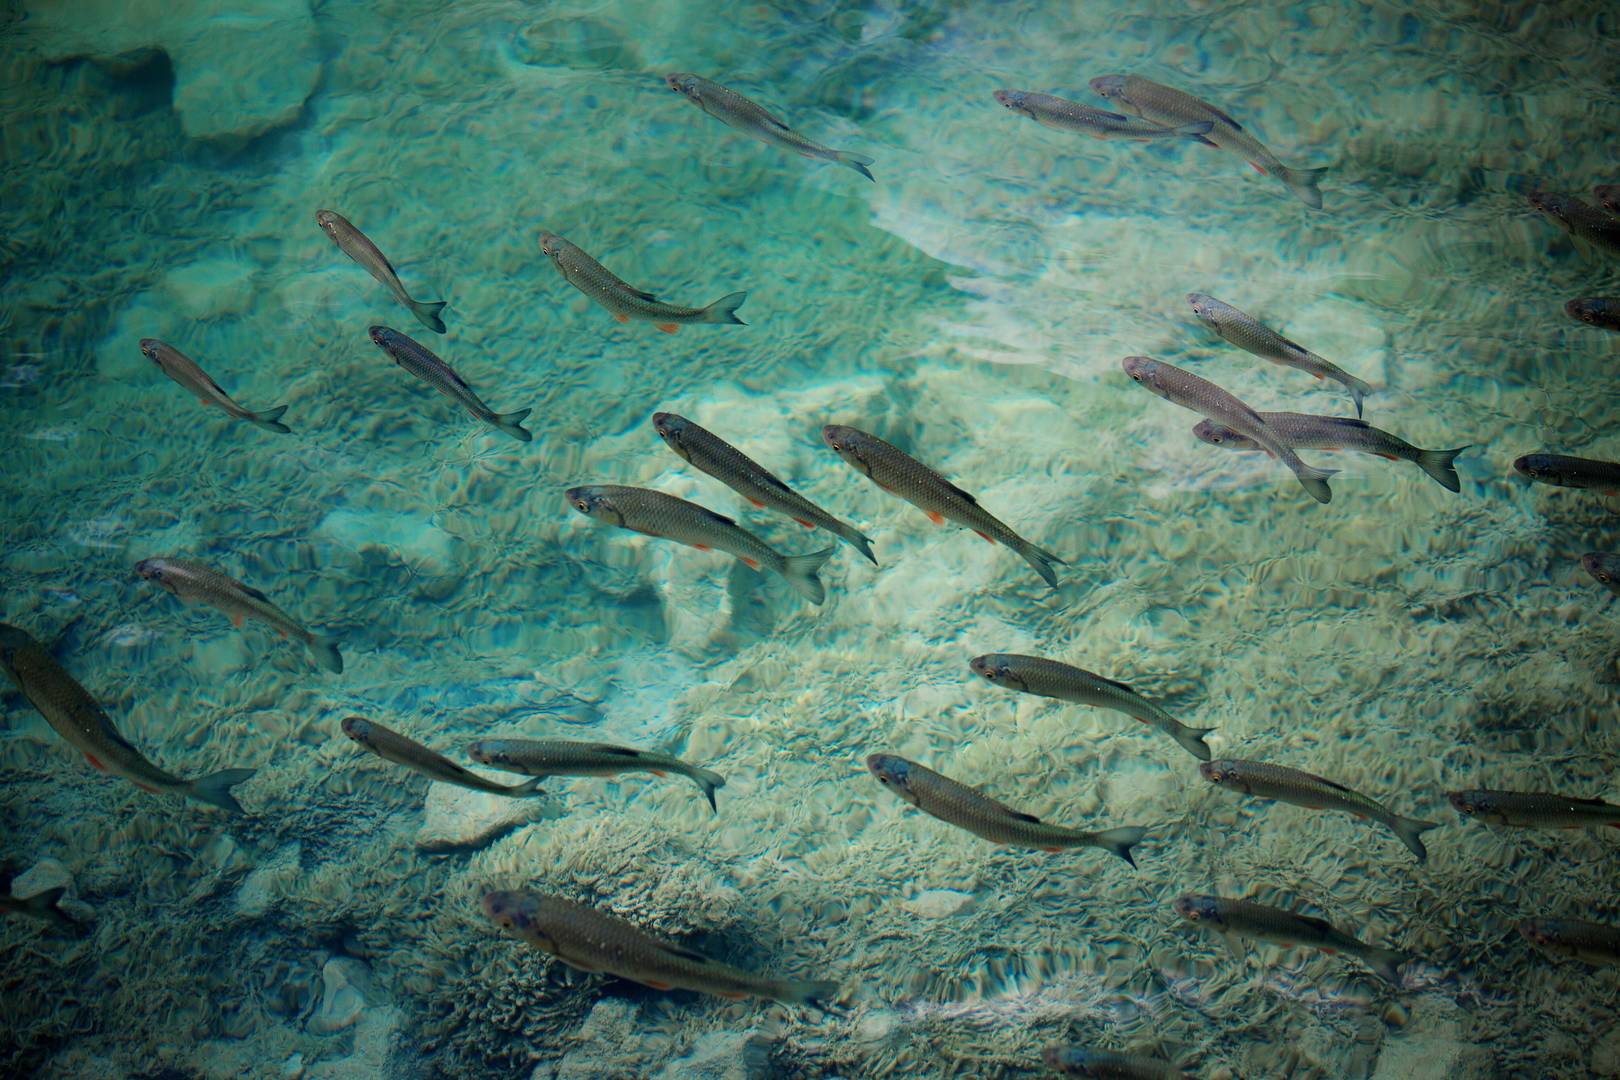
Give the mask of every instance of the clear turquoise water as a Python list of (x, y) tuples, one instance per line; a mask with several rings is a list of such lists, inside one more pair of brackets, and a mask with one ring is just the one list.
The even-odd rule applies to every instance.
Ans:
[[(180, 774), (253, 766), (240, 821), (94, 774), (13, 694), (0, 737), (0, 858), (19, 869), (57, 860), (94, 930), (75, 940), (13, 917), (0, 924), (5, 1069), (38, 1076), (1022, 1076), (1058, 1041), (1155, 1051), (1206, 1077), (1620, 1075), (1614, 975), (1531, 952), (1512, 924), (1543, 913), (1616, 921), (1613, 839), (1593, 833), (1498, 833), (1457, 820), (1441, 792), (1486, 785), (1620, 799), (1615, 690), (1620, 608), (1578, 569), (1580, 552), (1619, 547), (1613, 498), (1523, 485), (1509, 462), (1534, 449), (1615, 458), (1619, 338), (1568, 321), (1565, 299), (1620, 293), (1614, 255), (1571, 240), (1524, 204), (1535, 186), (1578, 192), (1616, 176), (1615, 14), (1603, 5), (1038, 5), (250, 3), (213, 18), (201, 6), (21, 2), (4, 21), (0, 428), (6, 444), (3, 617), (49, 643), (143, 753)], [(1335, 454), (1334, 503), (1314, 505), (1279, 467), (1193, 441), (1193, 416), (1141, 392), (1117, 367), (1132, 352), (1187, 365), (1262, 408), (1344, 414), (1344, 394), (1221, 344), (1185, 308), (1193, 289), (1245, 308), (1378, 386), (1366, 418), (1423, 446), (1472, 445), (1454, 496), (1405, 465)], [(561, 499), (572, 483), (634, 483), (705, 503), (792, 552), (822, 540), (755, 510), (663, 448), (649, 422), (659, 408), (705, 423), (874, 539), (881, 569), (839, 551), (821, 610), (728, 559), (595, 525)], [(423, 828), (466, 827), (468, 806), (353, 747), (337, 725), (359, 712), (452, 755), (478, 735), (591, 737), (676, 752), (726, 774), (718, 817), (681, 781), (558, 781), (555, 799), (478, 846), (425, 852)], [(1115, 716), (975, 685), (966, 659), (995, 650), (1045, 653), (1130, 682), (1212, 736), (1216, 752), (1308, 767), (1439, 822), (1426, 866), (1357, 821), (1213, 792), (1174, 745)], [(654, 992), (569, 971), (496, 932), (477, 907), (489, 887), (558, 891), (755, 971), (840, 980), (848, 994), (832, 1013)], [(1083, 140), (1009, 116), (989, 95), (1007, 85), (1092, 101), (1088, 78), (1131, 70), (1219, 102), (1290, 165), (1329, 168), (1319, 214), (1225, 153)], [(1154, 826), (1134, 871), (1100, 853), (1009, 852), (907, 810), (859, 768), (876, 749), (908, 755), (1050, 821)], [(965, 487), (1026, 536), (1071, 558), (1053, 594), (1018, 560), (879, 492), (819, 443), (825, 422), (853, 423), (895, 442)], [(1269, 897), (1418, 956), (1398, 994), (1344, 960), (1263, 947), (1235, 956), (1170, 910), (1186, 890)], [(331, 677), (264, 629), (177, 604), (131, 572), (153, 554), (197, 557), (249, 583), (343, 645), (347, 671)], [(745, 327), (622, 327), (568, 286), (538, 252), (539, 230), (560, 231), (636, 285), (693, 305), (746, 288)], [(665, 70), (697, 71), (753, 96), (818, 141), (873, 156), (876, 181), (777, 152), (721, 126), (663, 88)], [(490, 433), (399, 371), (365, 337), (375, 321), (419, 337), (500, 410), (534, 408), (531, 445)], [(429, 335), (315, 228), (320, 207), (339, 210), (382, 246), (415, 296), (449, 300), (447, 336)], [(180, 347), (249, 408), (287, 404), (288, 437), (206, 412), (138, 353), (148, 335)], [(338, 992), (338, 971), (363, 971), (363, 1009)]]

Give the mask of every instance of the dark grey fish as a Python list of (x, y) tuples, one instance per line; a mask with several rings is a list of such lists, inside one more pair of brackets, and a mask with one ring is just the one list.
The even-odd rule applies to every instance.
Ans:
[[(1439, 484), (1453, 492), (1460, 492), (1460, 479), (1454, 466), (1454, 459), (1470, 445), (1447, 450), (1423, 450), (1360, 419), (1320, 416), (1287, 412), (1275, 413), (1258, 414), (1279, 441), (1294, 449), (1350, 450), (1390, 460), (1406, 460), (1414, 463)], [(1233, 450), (1264, 450), (1255, 440), (1211, 420), (1205, 420), (1194, 426), (1193, 434), (1202, 441)]]
[(868, 167), (874, 162), (871, 157), (824, 147), (799, 134), (758, 104), (733, 90), (691, 73), (678, 72), (665, 75), (666, 85), (706, 113), (728, 125), (766, 143), (783, 148), (807, 158), (831, 161), (845, 166), (876, 182)]
[(234, 418), (247, 421), (266, 430), (278, 433), (290, 433), (291, 429), (279, 421), (288, 407), (284, 405), (258, 412), (248, 410), (238, 404), (197, 364), (178, 350), (157, 339), (146, 338), (139, 342), (140, 351), (160, 368), (167, 376), (193, 394), (203, 406), (218, 408)]
[(1530, 205), (1571, 234), (1595, 245), (1613, 251), (1620, 252), (1620, 219), (1573, 196), (1549, 192), (1533, 192), (1527, 197)]
[(521, 442), (529, 442), (533, 435), (520, 424), (533, 411), (528, 408), (505, 414), (495, 413), (476, 395), (462, 378), (442, 360), (419, 343), (398, 331), (382, 326), (373, 326), (368, 329), (370, 338), (404, 369), (460, 405), (476, 418)]
[(676, 333), (680, 325), (703, 324), (729, 324), (746, 325), (735, 313), (748, 296), (746, 291), (730, 293), (704, 308), (688, 308), (661, 302), (651, 293), (636, 289), (610, 272), (601, 264), (574, 244), (555, 234), (543, 231), (540, 235), (540, 247), (566, 281), (611, 313), (621, 324), (634, 320), (654, 323), (656, 328), (670, 334)]
[(1545, 918), (1521, 921), (1517, 926), (1521, 935), (1537, 947), (1552, 954), (1577, 959), (1595, 966), (1606, 966), (1620, 964), (1620, 928), (1588, 921), (1569, 919)]
[(1552, 793), (1520, 792), (1490, 789), (1447, 792), (1448, 801), (1463, 815), (1495, 825), (1526, 828), (1575, 829), (1585, 827), (1605, 827), (1620, 828), (1620, 807), (1595, 799), (1565, 796)]
[(407, 293), (390, 263), (374, 243), (342, 216), (330, 210), (318, 210), (316, 219), (319, 226), (345, 254), (362, 266), (375, 279), (386, 287), (396, 300), (410, 310), (424, 326), (440, 334), (446, 333), (446, 326), (440, 314), (447, 302), (416, 301)]
[(432, 780), (490, 794), (511, 797), (544, 796), (539, 778), (517, 785), (510, 786), (493, 782), (473, 773), (431, 749), (380, 724), (358, 716), (349, 716), (342, 721), (341, 728), (346, 735), (362, 747), (385, 760), (400, 765)]
[(1513, 462), (1514, 469), (1531, 480), (1549, 485), (1600, 491), (1609, 495), (1620, 495), (1620, 463), (1555, 454), (1538, 453), (1521, 456)]
[(1572, 319), (1594, 327), (1616, 332), (1620, 332), (1620, 298), (1607, 298), (1591, 297), (1569, 300), (1565, 306), (1565, 311)]
[(1366, 382), (1351, 375), (1338, 366), (1279, 334), (1249, 314), (1206, 294), (1195, 292), (1186, 296), (1197, 317), (1220, 337), (1246, 351), (1277, 364), (1303, 371), (1319, 379), (1332, 379), (1347, 387), (1353, 399), (1359, 418), (1362, 414), (1364, 397), (1374, 389)]
[(1199, 121), (1172, 128), (1093, 107), (1058, 97), (1023, 90), (999, 89), (992, 96), (1009, 111), (1025, 116), (1046, 127), (1079, 133), (1103, 140), (1112, 139), (1139, 141), (1186, 138), (1211, 146), (1216, 145), (1204, 137), (1214, 126), (1212, 121)]
[(1343, 953), (1358, 958), (1391, 984), (1400, 985), (1399, 968), (1411, 959), (1408, 954), (1369, 945), (1337, 929), (1322, 919), (1243, 900), (1188, 893), (1176, 900), (1174, 908), (1183, 918), (1217, 932), (1281, 945), (1311, 947), (1328, 954)]
[(1594, 553), (1583, 554), (1581, 561), (1583, 567), (1593, 579), (1620, 596), (1620, 554)]
[(693, 765), (671, 755), (597, 742), (555, 739), (527, 739), (498, 738), (480, 740), (469, 745), (466, 751), (472, 759), (488, 767), (516, 772), (540, 778), (555, 776), (608, 777), (630, 772), (646, 772), (661, 777), (671, 773), (689, 778), (699, 787), (713, 810), (717, 811), (715, 791), (726, 784), (724, 778), (716, 772)]

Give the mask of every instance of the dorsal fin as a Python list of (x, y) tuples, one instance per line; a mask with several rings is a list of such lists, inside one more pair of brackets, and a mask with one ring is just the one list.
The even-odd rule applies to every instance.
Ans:
[(606, 744), (593, 744), (592, 750), (599, 753), (630, 758), (637, 758), (641, 757), (641, 752), (635, 749)]
[(1302, 923), (1314, 929), (1327, 934), (1336, 934), (1334, 927), (1324, 919), (1314, 916), (1306, 915), (1295, 912), (1294, 916)]
[(733, 519), (724, 515), (704, 507), (698, 507), (713, 520), (721, 524), (733, 527), (737, 527), (737, 522)]
[(1284, 345), (1301, 353), (1312, 355), (1308, 349), (1298, 343), (1279, 335), (1279, 339)]
[(787, 484), (772, 474), (765, 473), (761, 476), (765, 482), (781, 491), (791, 494), (796, 494)]
[(697, 963), (706, 965), (714, 962), (710, 958), (679, 945), (664, 943), (665, 951), (671, 955)]
[(1009, 809), (1007, 812), (1009, 817), (1023, 822), (1035, 824), (1042, 824), (1041, 819), (1036, 816), (1023, 812)]
[(1100, 117), (1110, 120), (1123, 123), (1129, 123), (1131, 118), (1125, 115), (1105, 110), (1097, 109), (1096, 112)]
[(951, 483), (946, 481), (947, 488), (964, 499), (970, 504), (977, 505), (976, 498), (971, 494)]
[(461, 389), (471, 393), (471, 388), (458, 373), (447, 365), (442, 365), (444, 371), (449, 378)]
[(1574, 804), (1587, 806), (1608, 808), (1612, 809), (1614, 807), (1602, 799), (1592, 798), (1568, 798), (1567, 801)]
[(1370, 429), (1371, 425), (1364, 420), (1353, 418), (1329, 417), (1323, 417), (1322, 420), (1335, 425), (1359, 429)]
[(261, 591), (248, 585), (238, 583), (244, 593), (251, 597), (267, 604), (272, 603), (267, 595)]
[(633, 289), (628, 290), (635, 296), (645, 301), (655, 303), (659, 302), (657, 296), (649, 292)]
[(1314, 778), (1326, 786), (1348, 795), (1358, 795), (1360, 794), (1340, 783), (1323, 777), (1318, 776)]
[(1134, 695), (1136, 693), (1131, 686), (1123, 682), (1098, 675), (1094, 677), (1100, 682)]
[(1240, 131), (1244, 130), (1241, 125), (1222, 110), (1206, 102), (1202, 103), (1209, 108), (1211, 112), (1229, 124), (1234, 128)]

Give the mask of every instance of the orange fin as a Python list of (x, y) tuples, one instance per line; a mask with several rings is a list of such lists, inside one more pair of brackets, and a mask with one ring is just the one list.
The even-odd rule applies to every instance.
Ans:
[(930, 521), (937, 525), (944, 525), (946, 520), (942, 514), (936, 511), (929, 510), (924, 512)]
[(811, 522), (800, 518), (792, 518), (795, 522), (806, 528), (813, 529), (817, 527)]
[(666, 771), (659, 769), (651, 769), (649, 771), (652, 775), (663, 778), (668, 775)]
[(1065, 849), (1058, 847), (1049, 846), (1041, 848), (1042, 851), (1053, 853), (1059, 853)]
[(1321, 373), (1312, 372), (1313, 376), (1314, 377), (1319, 380), (1322, 380), (1324, 377)]
[(993, 545), (997, 542), (992, 537), (978, 530), (973, 531), (987, 542)]
[(630, 321), (628, 315), (620, 313), (615, 313), (613, 317), (620, 323), (627, 323)]
[(1367, 815), (1364, 813), (1356, 811), (1352, 811), (1352, 815), (1356, 818), (1360, 820), (1367, 820)]
[(1256, 171), (1262, 175), (1269, 175), (1267, 169), (1253, 161), (1249, 161), (1249, 163)]
[(692, 546), (698, 550), (708, 552), (714, 550), (709, 545), (701, 544), (693, 544)]
[(757, 560), (750, 557), (742, 556), (740, 560), (752, 569), (757, 571), (761, 569), (761, 565)]
[(235, 628), (240, 629), (244, 626), (245, 616), (239, 614), (231, 614), (229, 617), (232, 624)]
[(91, 766), (96, 770), (104, 773), (108, 771), (105, 765), (92, 755), (86, 753), (85, 757)]
[(679, 328), (678, 324), (657, 324), (655, 328), (668, 334), (675, 334)]
[(763, 509), (766, 508), (766, 504), (759, 500), (751, 497), (747, 497), (748, 502), (757, 508)]
[(674, 989), (672, 984), (665, 983), (648, 980), (641, 980), (644, 985), (650, 988), (661, 991), (669, 991)]
[(1319, 946), (1319, 951), (1328, 955), (1337, 955), (1339, 951), (1335, 948), (1327, 946)]
[(1396, 461), (1400, 460), (1396, 455), (1381, 453), (1377, 453), (1374, 455), (1391, 461)]

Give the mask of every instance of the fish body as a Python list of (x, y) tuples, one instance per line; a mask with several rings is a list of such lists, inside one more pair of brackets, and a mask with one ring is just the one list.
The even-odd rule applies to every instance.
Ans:
[(1620, 807), (1595, 799), (1569, 797), (1555, 794), (1478, 789), (1446, 793), (1448, 800), (1463, 815), (1498, 826), (1559, 829), (1606, 826), (1620, 829)]
[(342, 673), (343, 663), (336, 644), (329, 639), (311, 632), (295, 621), (260, 592), (198, 562), (177, 558), (162, 557), (143, 560), (134, 567), (138, 575), (159, 585), (183, 601), (211, 606), (227, 616), (238, 629), (249, 619), (266, 624), (283, 636), (304, 643), (318, 665), (331, 672)]
[(436, 752), (378, 723), (356, 716), (343, 719), (341, 726), (344, 733), (362, 747), (385, 760), (398, 764), (431, 780), (491, 794), (512, 797), (526, 797), (542, 795), (539, 779), (513, 786), (495, 783), (475, 774)]
[(368, 332), (371, 340), (405, 370), (461, 406), (477, 419), (522, 442), (529, 442), (533, 437), (520, 423), (533, 411), (527, 408), (506, 414), (499, 414), (490, 409), (452, 368), (424, 346), (400, 332), (384, 326), (371, 326)]
[(1258, 797), (1277, 800), (1312, 809), (1334, 810), (1375, 821), (1390, 829), (1420, 862), (1426, 861), (1427, 851), (1420, 837), (1423, 832), (1438, 827), (1437, 823), (1400, 817), (1369, 797), (1323, 777), (1271, 763), (1232, 759), (1204, 762), (1198, 768), (1205, 779), (1223, 788)]
[(145, 338), (139, 342), (140, 351), (171, 379), (190, 392), (205, 406), (217, 408), (236, 419), (243, 420), (269, 431), (285, 434), (292, 430), (279, 420), (286, 410), (285, 405), (258, 412), (248, 410), (238, 404), (197, 364), (178, 350), (157, 339)]
[(1259, 172), (1276, 176), (1297, 199), (1314, 209), (1322, 209), (1322, 198), (1318, 183), (1326, 169), (1292, 169), (1282, 164), (1271, 151), (1222, 110), (1185, 92), (1133, 75), (1116, 75), (1093, 78), (1089, 83), (1094, 92), (1143, 119), (1171, 128), (1197, 122), (1210, 122), (1213, 127), (1203, 136), (1208, 142), (1242, 157)]
[(874, 482), (880, 488), (917, 506), (936, 524), (952, 521), (972, 530), (988, 542), (1004, 544), (1027, 561), (1050, 587), (1058, 587), (1053, 565), (1063, 565), (1065, 560), (1028, 542), (978, 504), (976, 498), (925, 465), (874, 435), (843, 425), (825, 425), (822, 430), (823, 440), (847, 463)]
[(1057, 97), (1023, 90), (1002, 89), (994, 91), (994, 98), (1010, 111), (1029, 118), (1045, 127), (1080, 133), (1094, 138), (1142, 141), (1183, 138), (1214, 146), (1205, 136), (1213, 126), (1213, 121), (1200, 121), (1171, 128)]
[[(1453, 492), (1460, 492), (1460, 480), (1454, 465), (1455, 458), (1471, 446), (1445, 450), (1424, 450), (1360, 419), (1321, 416), (1288, 412), (1260, 412), (1259, 416), (1278, 440), (1293, 449), (1350, 450), (1390, 460), (1412, 461), (1440, 485)], [(1203, 420), (1193, 428), (1194, 435), (1202, 441), (1233, 450), (1263, 450), (1255, 440), (1211, 420)]]
[(609, 777), (629, 772), (646, 772), (661, 776), (671, 773), (689, 778), (701, 789), (712, 810), (717, 810), (715, 791), (726, 783), (718, 773), (695, 766), (670, 755), (602, 743), (572, 740), (486, 739), (469, 744), (468, 754), (474, 760), (488, 767), (516, 772), (538, 778), (557, 776)]
[(1098, 1080), (1181, 1080), (1189, 1075), (1168, 1062), (1143, 1055), (1129, 1054), (1092, 1047), (1068, 1046), (1050, 1046), (1042, 1051), (1042, 1060), (1047, 1069), (1061, 1075), (1088, 1077)]
[(1617, 595), (1620, 595), (1620, 554), (1597, 553), (1584, 554), (1581, 559), (1582, 566), (1593, 579)]
[(1330, 378), (1346, 386), (1353, 399), (1358, 417), (1362, 416), (1364, 398), (1373, 388), (1367, 383), (1351, 375), (1336, 365), (1274, 331), (1249, 314), (1206, 294), (1189, 293), (1187, 298), (1197, 317), (1221, 338), (1252, 354), (1282, 366), (1303, 371), (1319, 379)]
[(866, 760), (867, 767), (882, 785), (927, 814), (996, 844), (1054, 852), (1077, 847), (1099, 847), (1136, 866), (1130, 849), (1148, 833), (1146, 828), (1126, 827), (1096, 832), (1082, 831), (1045, 823), (1035, 816), (1016, 811), (978, 791), (902, 757), (888, 754), (871, 754)]
[(1211, 754), (1203, 739), (1213, 728), (1194, 728), (1182, 724), (1160, 707), (1143, 697), (1127, 685), (1074, 666), (1045, 658), (1018, 654), (987, 654), (971, 659), (970, 670), (994, 684), (1015, 691), (1121, 712), (1170, 735), (1184, 750), (1201, 760), (1209, 761)]
[(1595, 966), (1606, 966), (1620, 964), (1620, 928), (1581, 920), (1548, 918), (1525, 920), (1517, 924), (1520, 934), (1537, 947), (1552, 954), (1577, 959)]
[(1160, 397), (1195, 412), (1251, 440), (1289, 467), (1305, 490), (1321, 503), (1330, 503), (1332, 495), (1327, 479), (1339, 471), (1314, 468), (1304, 463), (1269, 427), (1257, 412), (1232, 394), (1192, 373), (1144, 356), (1131, 356), (1122, 360), (1122, 367), (1132, 379)]
[(1569, 300), (1565, 306), (1565, 311), (1572, 319), (1594, 327), (1616, 332), (1620, 332), (1620, 298), (1607, 298), (1591, 297)]
[(653, 416), (654, 428), (674, 452), (698, 469), (714, 477), (761, 509), (771, 509), (792, 519), (808, 528), (820, 528), (833, 534), (856, 549), (873, 564), (877, 564), (868, 538), (852, 527), (840, 521), (803, 497), (763, 467), (711, 432), (693, 422), (673, 413), (659, 412)]
[(759, 997), (793, 1004), (829, 1001), (839, 994), (838, 984), (828, 981), (796, 981), (769, 979), (720, 963), (679, 945), (656, 938), (628, 922), (595, 909), (554, 896), (524, 891), (486, 893), (480, 904), (486, 916), (511, 935), (580, 971), (610, 974), (658, 990), (686, 989), (732, 999)]
[(705, 551), (718, 550), (731, 554), (754, 570), (768, 570), (779, 575), (804, 598), (817, 606), (825, 601), (825, 590), (817, 572), (836, 550), (835, 546), (800, 556), (782, 556), (752, 534), (740, 528), (735, 521), (696, 504), (649, 489), (612, 485), (593, 485), (567, 489), (566, 498), (579, 513), (611, 525), (682, 543)]
[(832, 161), (846, 166), (875, 182), (868, 168), (874, 161), (868, 156), (835, 150), (821, 145), (801, 135), (757, 103), (726, 87), (691, 73), (678, 72), (665, 75), (665, 84), (710, 116), (761, 141), (813, 159)]
[(1399, 967), (1412, 958), (1402, 952), (1375, 947), (1337, 929), (1325, 920), (1243, 900), (1204, 895), (1188, 894), (1175, 901), (1175, 909), (1183, 918), (1217, 932), (1285, 946), (1304, 946), (1330, 954), (1341, 953), (1356, 957), (1393, 985), (1400, 986)]
[(1594, 188), (1594, 196), (1600, 205), (1612, 213), (1620, 215), (1620, 184), (1614, 185), (1601, 185)]
[(1610, 495), (1620, 495), (1620, 463), (1554, 454), (1539, 453), (1521, 456), (1513, 462), (1514, 469), (1531, 480), (1550, 485), (1600, 491)]
[(1533, 192), (1527, 197), (1530, 205), (1571, 234), (1607, 250), (1620, 252), (1620, 219), (1573, 196), (1549, 192)]
[(748, 296), (745, 291), (731, 293), (703, 308), (689, 308), (660, 302), (653, 294), (633, 288), (571, 242), (550, 232), (541, 232), (540, 239), (542, 252), (549, 257), (564, 279), (623, 323), (633, 320), (651, 322), (660, 330), (674, 334), (680, 325), (714, 323), (746, 325), (734, 314)]
[(423, 325), (437, 333), (444, 334), (447, 329), (441, 314), (446, 302), (414, 300), (406, 291), (389, 261), (371, 240), (342, 216), (330, 210), (319, 210), (316, 216), (317, 224), (342, 251), (367, 271), (372, 277), (385, 286), (396, 300), (410, 310)]
[(169, 773), (148, 760), (118, 732), (114, 724), (88, 691), (57, 663), (47, 650), (23, 630), (0, 622), (0, 662), (19, 689), (60, 736), (83, 755), (94, 769), (128, 780), (146, 792), (178, 795), (206, 802), (238, 815), (244, 812), (229, 790), (253, 776), (254, 769), (227, 769), (191, 781)]

